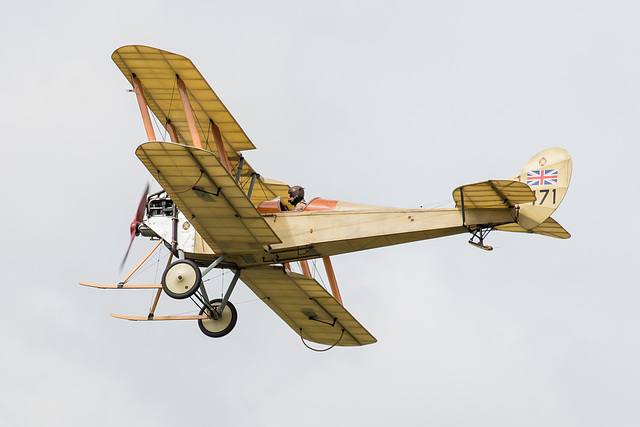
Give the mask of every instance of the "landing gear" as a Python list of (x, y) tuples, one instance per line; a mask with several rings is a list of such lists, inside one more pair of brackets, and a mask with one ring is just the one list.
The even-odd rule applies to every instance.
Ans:
[(221, 337), (226, 335), (234, 328), (237, 321), (237, 312), (234, 306), (229, 302), (229, 298), (240, 276), (240, 269), (236, 270), (233, 278), (223, 298), (210, 300), (207, 294), (206, 288), (202, 281), (203, 277), (215, 268), (221, 265), (226, 256), (222, 255), (201, 272), (197, 264), (191, 260), (183, 259), (174, 262), (167, 267), (162, 277), (162, 288), (166, 294), (175, 299), (191, 298), (200, 309), (199, 316), (192, 316), (193, 319), (197, 318), (200, 329), (206, 335), (210, 337)]
[(165, 271), (162, 278), (162, 289), (171, 297), (177, 299), (184, 299), (193, 295), (198, 289), (202, 280), (202, 275), (200, 269), (193, 261), (187, 260), (178, 260), (171, 264)]
[(221, 314), (218, 313), (218, 309), (223, 300), (221, 299), (214, 299), (210, 301), (210, 305), (213, 309), (213, 311), (205, 306), (200, 311), (200, 315), (206, 315), (209, 319), (199, 319), (198, 324), (202, 332), (209, 337), (221, 337), (227, 335), (235, 327), (237, 320), (237, 310), (228, 300), (224, 307)]
[(487, 251), (492, 251), (494, 247), (484, 244), (484, 240), (487, 236), (493, 229), (493, 227), (479, 227), (472, 231), (469, 230), (472, 235), (468, 243), (474, 246)]

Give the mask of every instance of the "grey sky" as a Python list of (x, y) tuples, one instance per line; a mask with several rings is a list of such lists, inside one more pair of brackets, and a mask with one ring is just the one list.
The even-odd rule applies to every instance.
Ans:
[[(636, 214), (639, 204), (632, 189), (638, 154), (640, 103), (640, 6), (633, 2), (557, 1), (520, 2), (300, 1), (116, 2), (106, 3), (59, 1), (6, 6), (0, 19), (3, 146), (0, 171), (5, 205), (4, 293), (0, 301), (0, 417), (5, 425), (191, 425), (213, 421), (231, 425), (307, 425), (566, 426), (637, 425), (640, 421), (637, 250)], [(133, 94), (109, 55), (123, 44), (146, 44), (190, 57), (259, 149), (245, 156), (265, 176), (306, 187), (309, 196), (401, 207), (452, 207), (451, 191), (460, 184), (514, 176), (534, 153), (556, 145), (570, 151), (575, 165), (571, 187), (554, 218), (574, 236), (568, 241), (496, 232), (490, 236), (493, 253), (476, 250), (460, 236), (335, 257), (334, 264), (346, 308), (380, 341), (374, 345), (316, 354), (305, 349), (296, 335), (243, 285), (232, 296), (240, 315), (235, 331), (221, 340), (205, 338), (194, 323), (132, 323), (109, 318), (108, 313), (143, 315), (153, 296), (143, 291), (111, 292), (79, 287), (77, 280), (117, 283), (121, 278), (117, 268), (128, 243), (128, 228), (145, 182), (152, 180), (133, 152), (146, 137)], [(191, 310), (190, 304), (161, 298), (159, 312), (173, 314)], [(129, 259), (143, 255), (151, 244), (138, 238)], [(214, 279), (209, 288), (218, 293), (227, 277)], [(158, 280), (155, 265), (140, 280)]]

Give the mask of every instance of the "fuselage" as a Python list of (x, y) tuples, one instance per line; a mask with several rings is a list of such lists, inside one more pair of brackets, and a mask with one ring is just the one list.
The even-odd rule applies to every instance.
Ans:
[[(277, 235), (282, 242), (264, 247), (261, 252), (227, 254), (227, 259), (241, 267), (297, 261), (330, 256), (410, 242), (465, 233), (479, 225), (490, 226), (514, 223), (517, 217), (517, 209), (465, 209), (464, 221), (461, 208), (435, 209), (405, 209), (367, 205), (317, 198), (311, 200), (304, 211), (290, 211), (278, 200), (261, 203), (257, 208), (267, 223)], [(177, 222), (178, 248), (184, 252), (186, 257), (203, 261), (212, 260), (219, 256), (206, 243), (184, 216), (180, 215)], [(172, 218), (164, 214), (146, 217), (145, 224), (159, 237), (171, 242)]]

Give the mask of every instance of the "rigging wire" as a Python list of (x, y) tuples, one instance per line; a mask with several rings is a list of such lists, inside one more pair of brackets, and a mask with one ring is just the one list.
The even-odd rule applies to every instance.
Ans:
[[(144, 272), (148, 270), (150, 268), (154, 266), (153, 264), (148, 262), (148, 260), (142, 265), (147, 264), (147, 266), (143, 268), (142, 267), (137, 270), (129, 279), (128, 281), (140, 275)], [(169, 255), (167, 254), (166, 254), (161, 258), (163, 259), (167, 256)], [(161, 259), (157, 261), (159, 262)], [(160, 252), (157, 253), (160, 254)]]
[(161, 137), (163, 141), (166, 141), (167, 133), (168, 133), (166, 128), (162, 125), (161, 124), (159, 120), (153, 112), (152, 112), (151, 116), (153, 117), (153, 121), (157, 129), (158, 133), (162, 135), (162, 137)]
[[(439, 208), (452, 203), (452, 201), (450, 200), (445, 200), (447, 201), (442, 201), (429, 204), (426, 205), (420, 205), (419, 208), (422, 209), (434, 209)], [(427, 207), (425, 208), (424, 206), (425, 206)]]
[[(314, 272), (314, 279), (319, 280), (319, 282), (325, 289), (326, 290), (327, 288), (323, 278), (320, 272), (317, 267), (317, 259), (313, 259), (312, 262)], [(316, 279), (316, 275), (317, 273), (317, 277)]]
[[(267, 196), (265, 188), (267, 186), (262, 185), (262, 183), (260, 183), (260, 187), (264, 195), (265, 199), (265, 200), (269, 200), (269, 197)], [(256, 177), (256, 181), (258, 181), (259, 177), (260, 176)]]

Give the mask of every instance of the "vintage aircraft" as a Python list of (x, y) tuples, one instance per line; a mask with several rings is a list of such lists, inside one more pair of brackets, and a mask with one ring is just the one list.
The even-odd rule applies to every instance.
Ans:
[[(338, 254), (463, 233), (471, 233), (470, 243), (484, 250), (492, 250), (484, 241), (491, 230), (532, 233), (565, 239), (571, 236), (550, 216), (562, 201), (568, 188), (572, 167), (571, 157), (563, 148), (551, 148), (541, 151), (527, 162), (518, 176), (503, 180), (491, 180), (460, 186), (453, 191), (454, 209), (404, 209), (364, 205), (319, 198), (311, 200), (303, 211), (290, 211), (280, 199), (288, 197), (289, 185), (263, 177), (247, 163), (241, 152), (256, 148), (190, 60), (182, 56), (147, 46), (124, 46), (113, 52), (112, 59), (130, 82), (136, 95), (149, 141), (137, 147), (136, 155), (164, 190), (149, 196), (146, 190), (131, 226), (131, 243), (137, 234), (155, 239), (159, 242), (120, 284), (109, 285), (80, 282), (84, 286), (114, 289), (156, 289), (156, 297), (147, 316), (114, 316), (131, 320), (197, 320), (201, 331), (212, 338), (229, 334), (236, 324), (237, 312), (229, 299), (238, 280), (242, 281), (304, 340), (334, 346), (359, 346), (377, 341), (343, 306), (329, 257)], [(142, 285), (130, 284), (129, 279), (161, 244), (171, 253), (160, 284)], [(199, 308), (199, 315), (155, 316), (155, 310), (162, 291), (174, 299), (191, 298)], [(235, 273), (222, 299), (209, 299), (202, 279), (214, 269), (229, 269)], [(310, 275), (307, 260), (322, 258), (331, 288), (331, 294)], [(164, 126), (172, 142), (156, 141), (149, 109)], [(290, 263), (299, 262), (304, 274), (292, 272)]]

